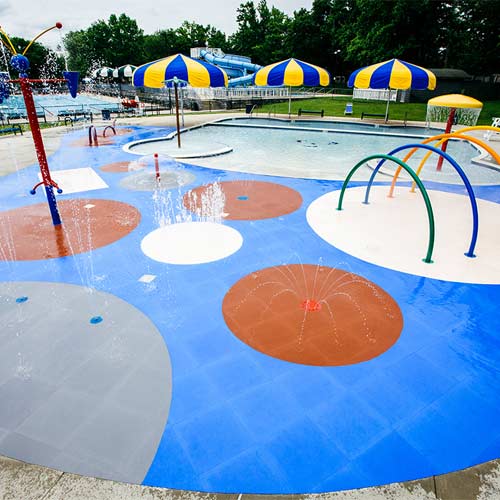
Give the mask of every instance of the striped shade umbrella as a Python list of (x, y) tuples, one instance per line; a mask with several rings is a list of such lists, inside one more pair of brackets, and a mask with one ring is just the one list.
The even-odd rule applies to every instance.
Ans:
[(434, 90), (436, 86), (436, 77), (432, 72), (424, 68), (396, 59), (391, 60), (358, 69), (351, 74), (348, 80), (348, 87), (379, 89), (389, 89), (386, 111), (385, 121), (388, 120), (389, 105), (391, 94), (391, 89), (396, 89), (405, 90), (409, 89), (422, 90)]
[(255, 84), (259, 86), (280, 86), (284, 85), (291, 86), (328, 86), (330, 82), (330, 75), (326, 69), (292, 58), (263, 67), (255, 73)]
[(92, 73), (92, 76), (96, 78), (111, 78), (113, 75), (113, 69), (109, 67), (103, 67), (96, 70)]
[[(328, 86), (330, 83), (330, 75), (328, 71), (318, 66), (307, 63), (294, 58), (290, 58), (264, 67), (256, 72), (254, 81), (257, 86), (318, 86)], [(291, 94), (290, 92), (289, 103), (289, 116), (291, 111)]]
[(170, 87), (174, 86), (174, 78), (181, 81), (186, 83), (194, 87), (224, 87), (228, 85), (228, 77), (224, 70), (205, 61), (200, 60), (196, 60), (181, 54), (177, 54), (139, 66), (135, 71), (133, 75), (133, 85), (140, 87), (162, 88), (166, 86)]
[(149, 87), (153, 88), (174, 87), (175, 91), (176, 113), (177, 139), (179, 149), (181, 146), (178, 97), (178, 86), (188, 84), (194, 87), (226, 87), (228, 84), (228, 77), (225, 71), (218, 67), (205, 61), (200, 60), (196, 60), (181, 54), (176, 54), (171, 56), (139, 66), (133, 73), (132, 81), (134, 86), (139, 87)]
[(436, 77), (432, 72), (424, 68), (397, 59), (394, 59), (384, 62), (361, 68), (353, 72), (350, 76), (348, 82), (348, 87), (379, 89), (397, 89), (434, 90), (436, 86)]
[(136, 69), (136, 66), (132, 65), (124, 65), (113, 70), (113, 77), (116, 78), (131, 78), (135, 69)]

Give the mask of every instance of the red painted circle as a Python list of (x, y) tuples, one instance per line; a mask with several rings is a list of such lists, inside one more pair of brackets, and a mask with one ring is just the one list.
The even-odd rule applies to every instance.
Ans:
[[(116, 136), (110, 129), (106, 130), (106, 136), (103, 138), (103, 134), (105, 126), (97, 128), (97, 136), (98, 146), (104, 146), (111, 145), (115, 143), (115, 137), (128, 134), (133, 130), (129, 128), (116, 128)], [(95, 146), (90, 146), (88, 136), (88, 127), (83, 137), (81, 137), (70, 144), (73, 147), (97, 147)]]
[(91, 199), (71, 199), (57, 202), (63, 224), (59, 226), (53, 226), (47, 203), (41, 203), (7, 211), (0, 212), (0, 260), (11, 261), (49, 259), (82, 253), (110, 244), (129, 234), (140, 223), (140, 213), (136, 208), (125, 203), (111, 200)]
[(101, 166), (100, 169), (101, 170), (105, 172), (109, 172), (118, 173), (128, 172), (129, 170), (130, 161), (121, 161), (119, 162), (115, 162)]
[(272, 218), (290, 213), (298, 209), (302, 203), (302, 196), (295, 190), (276, 183), (257, 181), (229, 181), (204, 185), (192, 190), (184, 195), (183, 203), (187, 209), (200, 215), (214, 215), (204, 213), (207, 198), (222, 194), (224, 198), (223, 218), (230, 220), (252, 220)]
[(319, 366), (334, 366), (347, 365), (369, 360), (383, 353), (398, 340), (403, 326), (403, 319), (399, 307), (392, 297), (381, 288), (361, 276), (333, 268), (311, 265), (287, 265), (267, 268), (248, 275), (236, 283), (225, 296), (222, 308), (226, 324), (237, 337), (253, 348), (270, 356), (295, 363)]

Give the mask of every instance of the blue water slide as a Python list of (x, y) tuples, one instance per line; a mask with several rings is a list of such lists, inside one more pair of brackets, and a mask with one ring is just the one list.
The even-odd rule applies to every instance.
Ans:
[[(263, 67), (261, 66), (250, 62), (239, 56), (224, 55), (223, 57), (218, 57), (205, 50), (201, 50), (200, 55), (202, 58), (211, 63), (219, 66), (226, 70), (231, 78), (229, 81), (229, 87), (251, 84), (253, 83), (254, 76), (253, 74), (247, 75), (246, 72), (249, 71), (254, 73)], [(234, 76), (238, 76), (235, 79)]]

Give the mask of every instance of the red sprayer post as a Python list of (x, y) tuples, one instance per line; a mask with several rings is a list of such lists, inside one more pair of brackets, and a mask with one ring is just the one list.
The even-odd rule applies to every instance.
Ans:
[(30, 83), (27, 77), (21, 77), (19, 81), (24, 100), (28, 118), (42, 178), (43, 183), (45, 187), (47, 199), (52, 219), (53, 224), (57, 225), (61, 224), (61, 220), (57, 205), (55, 194), (53, 188), (57, 186), (51, 177), (48, 164), (36, 111)]
[[(447, 134), (451, 132), (451, 129), (454, 121), (456, 110), (456, 108), (452, 108), (451, 107), (449, 116), (447, 122), (445, 132)], [(444, 158), (443, 156), (440, 156), (438, 160), (436, 171), (441, 171), (442, 169), (442, 165)], [(446, 152), (448, 141), (449, 140), (445, 140), (441, 147), (442, 152)]]
[(159, 183), (160, 180), (160, 176), (159, 165), (158, 153), (154, 153), (154, 161), (155, 165), (156, 179)]

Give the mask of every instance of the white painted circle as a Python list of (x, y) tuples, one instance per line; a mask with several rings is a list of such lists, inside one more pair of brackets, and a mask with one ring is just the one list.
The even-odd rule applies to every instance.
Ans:
[(201, 264), (216, 261), (229, 256), (239, 250), (243, 242), (241, 234), (236, 230), (228, 226), (211, 222), (187, 222), (164, 226), (148, 234), (141, 242), (141, 249), (150, 258), (157, 261), (170, 264)]
[(477, 258), (470, 258), (463, 255), (468, 251), (472, 233), (472, 211), (469, 196), (431, 190), (427, 190), (434, 211), (435, 227), (435, 245), (431, 265), (422, 261), (426, 255), (429, 233), (429, 222), (423, 198), (419, 192), (411, 193), (407, 187), (397, 188), (394, 198), (388, 198), (389, 186), (376, 186), (372, 188), (368, 205), (363, 204), (366, 186), (346, 189), (341, 212), (336, 209), (341, 190), (328, 193), (312, 202), (307, 211), (307, 220), (312, 229), (327, 242), (345, 252), (363, 260), (388, 268), (416, 275), (449, 281), (472, 283), (500, 284), (500, 232), (497, 227), (500, 216), (500, 204), (478, 199), (479, 231), (475, 253)]

